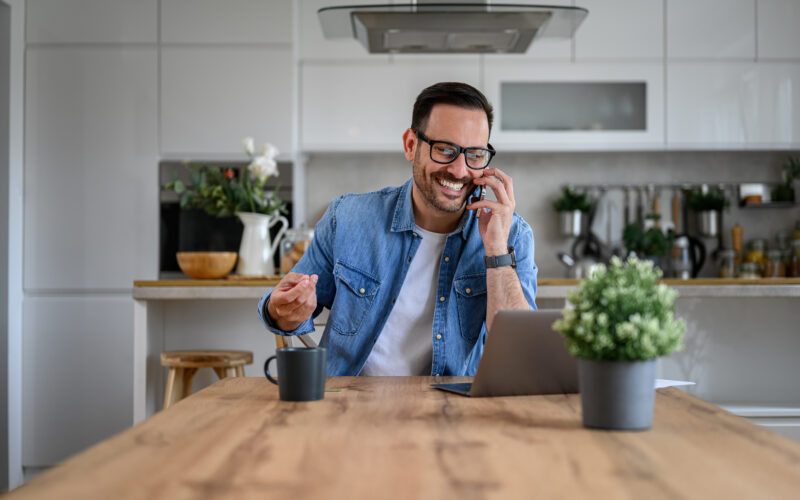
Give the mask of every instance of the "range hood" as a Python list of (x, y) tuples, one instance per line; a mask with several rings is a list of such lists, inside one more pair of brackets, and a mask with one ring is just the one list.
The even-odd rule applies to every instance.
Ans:
[(324, 35), (328, 39), (355, 38), (371, 53), (525, 53), (532, 41), (545, 37), (570, 39), (589, 11), (583, 8), (561, 6), (490, 3), (488, 1), (448, 3), (419, 0), (412, 4), (335, 6), (321, 8), (318, 12)]

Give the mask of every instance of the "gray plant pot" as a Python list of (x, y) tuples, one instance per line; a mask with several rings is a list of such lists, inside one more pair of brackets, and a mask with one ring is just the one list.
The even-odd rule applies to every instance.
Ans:
[(701, 235), (707, 237), (716, 237), (719, 233), (719, 226), (718, 222), (719, 218), (719, 212), (715, 210), (709, 210), (707, 211), (702, 211), (698, 213), (698, 229)]
[(654, 387), (657, 364), (657, 359), (642, 361), (610, 361), (601, 362), (578, 358), (580, 389), (584, 427), (613, 430), (643, 430), (651, 427), (655, 391)]
[(559, 229), (562, 236), (579, 236), (582, 231), (584, 217), (582, 212), (578, 210), (573, 211), (559, 212)]

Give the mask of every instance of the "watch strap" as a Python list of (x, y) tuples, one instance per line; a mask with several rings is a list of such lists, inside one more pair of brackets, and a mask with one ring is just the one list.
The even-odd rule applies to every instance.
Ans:
[(512, 268), (516, 268), (516, 259), (515, 252), (513, 247), (509, 247), (509, 253), (503, 255), (491, 256), (484, 256), (484, 262), (486, 268), (494, 268), (507, 266), (511, 266)]

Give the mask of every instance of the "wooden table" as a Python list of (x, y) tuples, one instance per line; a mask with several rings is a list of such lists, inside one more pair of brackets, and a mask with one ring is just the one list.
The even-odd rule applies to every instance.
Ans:
[(430, 377), (330, 377), (326, 386), (342, 392), (327, 392), (323, 401), (304, 403), (280, 402), (275, 387), (262, 378), (228, 378), (186, 399), (167, 410), (65, 462), (12, 493), (10, 498), (403, 498), (469, 499), (488, 498), (798, 498), (800, 494), (800, 445), (674, 388), (657, 391), (653, 429), (642, 432), (607, 432), (582, 428), (578, 395), (485, 398), (468, 398), (429, 389)]

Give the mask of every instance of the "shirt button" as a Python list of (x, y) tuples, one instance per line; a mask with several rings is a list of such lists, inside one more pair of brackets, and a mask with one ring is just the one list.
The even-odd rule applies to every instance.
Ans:
[(444, 302), (446, 300), (444, 296), (442, 296), (439, 298), (440, 302)]
[(412, 257), (408, 257), (408, 262), (412, 262)]
[(359, 293), (363, 294), (365, 293), (365, 289), (364, 288), (360, 288), (359, 291)]
[(466, 288), (465, 291), (466, 294), (470, 294), (471, 293), (471, 289), (470, 288)]
[(445, 256), (444, 259), (445, 262), (449, 262), (449, 257)]
[(442, 335), (441, 334), (437, 334), (436, 337), (437, 340), (441, 340), (442, 339)]
[(418, 237), (418, 235), (415, 231), (413, 234), (412, 232), (413, 237), (416, 237), (414, 238)]

